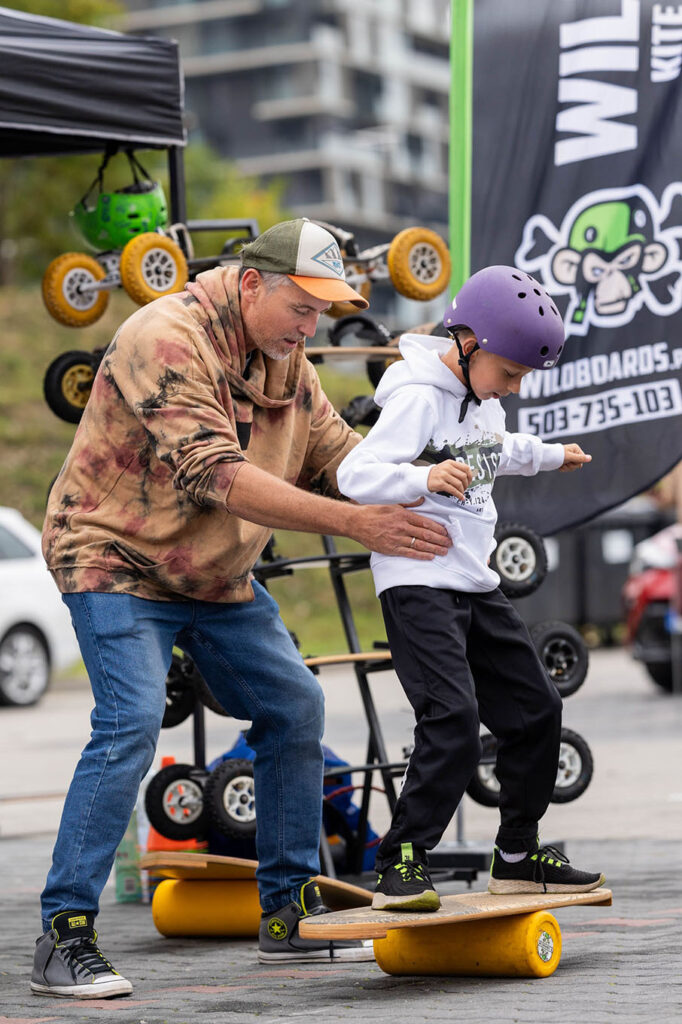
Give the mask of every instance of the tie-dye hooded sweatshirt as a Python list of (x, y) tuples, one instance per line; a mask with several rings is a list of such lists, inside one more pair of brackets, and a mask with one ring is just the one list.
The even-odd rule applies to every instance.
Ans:
[(71, 449), (50, 494), (43, 533), (43, 554), (61, 592), (117, 592), (154, 600), (196, 599), (223, 602), (252, 601), (251, 570), (272, 531), (229, 513), (229, 492), (235, 476), (245, 461), (293, 485), (337, 497), (336, 468), (360, 438), (335, 412), (301, 346), (284, 360), (271, 360), (255, 349), (244, 380), (245, 344), (239, 301), (237, 268), (217, 268), (200, 274), (185, 292), (162, 298), (134, 313), (120, 328), (104, 356)]

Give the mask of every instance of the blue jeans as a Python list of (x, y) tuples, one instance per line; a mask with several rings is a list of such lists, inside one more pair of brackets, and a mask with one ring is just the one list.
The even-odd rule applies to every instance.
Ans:
[(152, 762), (166, 704), (165, 682), (175, 644), (192, 657), (216, 698), (234, 718), (252, 722), (246, 738), (255, 751), (254, 776), (257, 817), (258, 884), (263, 911), (268, 914), (295, 899), (301, 885), (319, 871), (323, 757), (321, 746), (324, 713), (322, 691), (314, 675), (306, 668), (279, 615), (278, 605), (263, 587), (254, 582), (255, 601), (231, 604), (198, 601), (156, 602), (124, 594), (78, 593), (65, 595), (95, 698), (90, 741), (83, 751), (66, 798), (51, 867), (42, 899), (43, 927), (48, 930), (53, 915), (63, 910), (98, 911), (99, 897), (111, 871), (117, 849), (135, 806), (140, 784)]

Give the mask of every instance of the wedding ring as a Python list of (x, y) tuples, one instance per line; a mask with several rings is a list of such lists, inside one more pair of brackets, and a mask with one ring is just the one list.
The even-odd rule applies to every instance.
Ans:
[(416, 537), (413, 536), (410, 543), (410, 548), (413, 548), (416, 542)]

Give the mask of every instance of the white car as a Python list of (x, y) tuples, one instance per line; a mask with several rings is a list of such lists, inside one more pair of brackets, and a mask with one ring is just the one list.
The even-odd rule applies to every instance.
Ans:
[(46, 567), (41, 551), (41, 534), (17, 510), (0, 506), (0, 705), (30, 705), (39, 700), (49, 684), (52, 672), (68, 667), (81, 657), (68, 611), (55, 584)]

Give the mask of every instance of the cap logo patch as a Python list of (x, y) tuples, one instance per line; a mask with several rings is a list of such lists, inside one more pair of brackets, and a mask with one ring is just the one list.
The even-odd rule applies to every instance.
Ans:
[(335, 274), (340, 278), (344, 278), (344, 268), (340, 250), (336, 242), (335, 242), (322, 249), (316, 254), (310, 258)]

